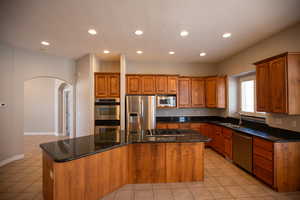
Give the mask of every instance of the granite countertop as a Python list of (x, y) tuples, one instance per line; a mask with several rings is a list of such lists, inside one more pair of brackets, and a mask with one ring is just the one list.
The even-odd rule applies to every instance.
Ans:
[(141, 143), (181, 143), (208, 142), (211, 140), (208, 137), (191, 130), (177, 130), (180, 134), (184, 134), (184, 136), (155, 136), (147, 135), (140, 133), (131, 133), (129, 134), (124, 131), (120, 131), (117, 136), (115, 135), (111, 136), (110, 134), (92, 135), (69, 139), (46, 143), (39, 145), (55, 162), (64, 162), (73, 160), (98, 153), (107, 151), (112, 149), (130, 144)]
[(237, 125), (238, 121), (237, 119), (217, 117), (215, 116), (211, 116), (207, 117), (157, 117), (157, 122), (168, 123), (208, 123), (217, 125), (232, 129), (232, 130), (250, 135), (256, 136), (273, 142), (300, 142), (300, 133), (298, 132), (281, 129), (277, 128), (269, 127), (268, 125), (264, 124), (246, 122), (241, 125), (243, 126), (238, 127), (234, 127), (231, 125)]

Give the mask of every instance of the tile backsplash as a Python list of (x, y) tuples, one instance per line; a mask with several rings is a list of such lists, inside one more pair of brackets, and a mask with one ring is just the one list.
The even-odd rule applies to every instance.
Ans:
[(225, 111), (226, 110), (220, 109), (211, 109), (203, 108), (200, 108), (196, 109), (157, 109), (157, 111), (156, 116), (160, 117), (167, 116), (223, 116)]

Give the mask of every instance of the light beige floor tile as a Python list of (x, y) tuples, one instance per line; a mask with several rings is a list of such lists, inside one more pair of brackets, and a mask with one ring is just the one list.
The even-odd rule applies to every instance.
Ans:
[(195, 200), (209, 200), (214, 199), (214, 198), (210, 191), (206, 188), (191, 188), (190, 190)]
[(124, 191), (120, 191), (116, 192), (116, 194), (114, 200), (133, 200), (134, 196), (133, 195), (133, 191), (131, 190), (122, 190)]
[(154, 200), (174, 200), (173, 196), (170, 189), (155, 189), (153, 190), (154, 194)]
[(242, 187), (238, 186), (226, 186), (225, 189), (228, 190), (228, 191), (232, 196), (236, 198), (245, 197), (252, 197), (251, 194), (244, 190)]
[(193, 196), (190, 190), (189, 189), (185, 189), (179, 188), (177, 189), (172, 189), (172, 193), (175, 200), (193, 200)]
[(136, 190), (138, 191), (134, 191), (134, 200), (152, 200), (154, 199), (154, 195), (153, 190)]

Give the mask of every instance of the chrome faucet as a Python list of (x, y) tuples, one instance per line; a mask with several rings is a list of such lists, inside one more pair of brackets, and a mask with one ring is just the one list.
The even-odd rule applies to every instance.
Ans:
[(239, 126), (243, 125), (242, 124), (242, 114), (243, 113), (239, 112)]

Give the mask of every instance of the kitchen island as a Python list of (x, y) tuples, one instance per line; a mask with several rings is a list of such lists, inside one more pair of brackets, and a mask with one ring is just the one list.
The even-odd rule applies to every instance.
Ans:
[(110, 138), (104, 135), (93, 135), (47, 143), (40, 145), (43, 150), (43, 194), (45, 200), (96, 200), (126, 184), (141, 183), (161, 183), (178, 182), (203, 181), (204, 177), (204, 143), (210, 140), (208, 137), (191, 130), (176, 130), (176, 132), (169, 132), (163, 135), (158, 131), (145, 134), (137, 133), (127, 134), (121, 131), (118, 136)]

